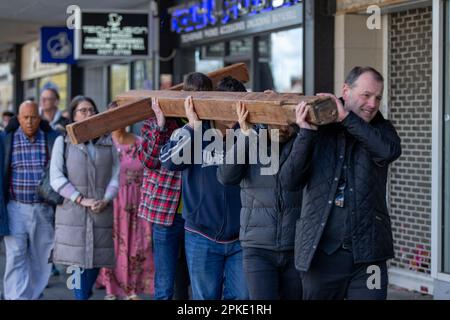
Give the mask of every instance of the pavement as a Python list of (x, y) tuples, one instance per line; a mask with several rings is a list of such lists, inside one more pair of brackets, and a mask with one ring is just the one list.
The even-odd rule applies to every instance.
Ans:
[[(59, 271), (59, 276), (50, 276), (49, 283), (43, 294), (42, 300), (74, 300), (73, 291), (68, 289), (67, 284), (67, 280), (69, 275), (66, 271), (66, 266), (58, 265), (56, 266)], [(3, 294), (3, 279), (6, 261), (4, 243), (2, 239), (0, 242), (0, 292)], [(94, 288), (93, 293), (91, 300), (103, 300), (106, 293), (104, 289), (98, 289)], [(143, 300), (150, 300), (153, 298), (149, 295), (143, 295), (139, 297)], [(3, 295), (1, 296), (3, 299)]]
[[(48, 287), (44, 291), (42, 300), (74, 300), (72, 291), (68, 289), (66, 283), (68, 275), (65, 267), (66, 266), (56, 265), (60, 272), (60, 276), (51, 276), (50, 278)], [(411, 291), (390, 285), (388, 291), (388, 300), (432, 300), (434, 296)], [(3, 241), (0, 241), (0, 292), (3, 292), (3, 278), (5, 266), (5, 250)], [(106, 293), (104, 289), (98, 289), (94, 288), (94, 293), (90, 300), (103, 300)], [(153, 298), (149, 295), (145, 295), (140, 297), (144, 300), (150, 300)]]

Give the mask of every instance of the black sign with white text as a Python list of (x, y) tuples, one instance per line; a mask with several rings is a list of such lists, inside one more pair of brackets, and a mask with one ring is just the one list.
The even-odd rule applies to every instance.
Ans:
[(81, 17), (81, 30), (78, 30), (76, 42), (78, 58), (103, 58), (112, 57), (110, 58), (141, 56), (148, 56), (149, 52), (149, 47), (148, 40), (149, 30), (148, 13), (142, 13), (103, 12), (82, 12)]

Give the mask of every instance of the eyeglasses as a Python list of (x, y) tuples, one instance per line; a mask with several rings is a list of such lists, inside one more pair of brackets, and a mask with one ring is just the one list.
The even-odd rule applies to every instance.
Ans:
[(82, 109), (77, 109), (76, 112), (80, 112), (81, 114), (86, 115), (89, 113), (90, 114), (95, 114), (96, 112), (94, 108), (80, 108)]
[(55, 101), (58, 99), (54, 98), (41, 97), (41, 99), (40, 97), (41, 101), (45, 102), (46, 101)]

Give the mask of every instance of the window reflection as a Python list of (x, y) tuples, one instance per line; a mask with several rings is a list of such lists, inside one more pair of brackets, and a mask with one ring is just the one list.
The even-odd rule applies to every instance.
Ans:
[(276, 92), (292, 92), (303, 93), (303, 69), (302, 60), (303, 54), (302, 29), (299, 28), (288, 30), (270, 34), (270, 53), (271, 57), (270, 62), (273, 78), (273, 87)]
[[(257, 91), (262, 91), (268, 89), (272, 89), (278, 92), (288, 92), (303, 93), (303, 30), (301, 27), (282, 31), (264, 34), (256, 37), (255, 48), (253, 46), (253, 37), (245, 37), (198, 47), (195, 50), (195, 71), (204, 73), (208, 73), (233, 63), (244, 62), (248, 65), (250, 74), (252, 78), (250, 82), (245, 85), (248, 89), (252, 88)], [(253, 57), (256, 57), (258, 63), (253, 63)], [(250, 68), (255, 68), (254, 73)]]
[(252, 45), (251, 47), (252, 39), (249, 37), (248, 37), (240, 39), (232, 40), (229, 42), (229, 55), (232, 56), (236, 56), (247, 55), (251, 54)]
[(134, 89), (142, 89), (149, 90), (153, 89), (152, 76), (152, 65), (151, 60), (145, 61), (147, 60), (144, 60), (140, 61), (136, 61), (134, 64)]
[(130, 88), (130, 69), (128, 64), (111, 64), (110, 81), (110, 101), (115, 99), (115, 97), (119, 94), (129, 90)]
[(204, 74), (209, 73), (215, 70), (223, 67), (224, 65), (222, 54), (220, 56), (218, 55), (208, 55), (204, 54), (205, 52), (204, 47), (201, 47), (196, 49), (195, 54), (195, 71), (197, 72), (206, 73)]
[(7, 111), (13, 111), (13, 103), (12, 105), (13, 97), (13, 77), (10, 63), (0, 63), (0, 112)]

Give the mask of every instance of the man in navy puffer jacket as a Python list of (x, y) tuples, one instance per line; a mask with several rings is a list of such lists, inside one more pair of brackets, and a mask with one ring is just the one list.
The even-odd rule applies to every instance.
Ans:
[[(248, 293), (242, 266), (242, 251), (239, 241), (239, 214), (241, 207), (239, 195), (240, 191), (238, 186), (225, 187), (218, 182), (216, 176), (217, 167), (225, 157), (225, 148), (208, 149), (210, 142), (203, 139), (196, 141), (195, 136), (207, 133), (212, 134), (219, 142), (224, 140), (226, 132), (233, 124), (222, 121), (199, 121), (194, 108), (192, 97), (188, 97), (185, 102), (186, 113), (189, 123), (174, 132), (171, 137), (169, 142), (162, 148), (160, 158), (162, 166), (170, 170), (182, 171), (182, 185), (183, 217), (185, 221), (185, 238), (186, 258), (190, 276), (193, 299), (198, 300), (239, 299), (248, 299)], [(211, 80), (201, 73), (192, 73), (187, 76), (184, 85), (184, 89), (198, 90), (199, 87), (205, 87), (204, 83), (209, 83), (208, 87), (212, 90)], [(178, 157), (188, 156), (180, 162)]]

